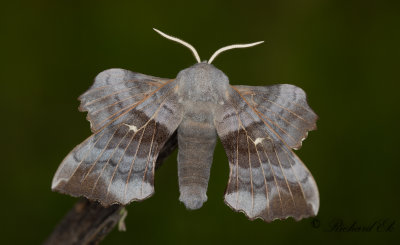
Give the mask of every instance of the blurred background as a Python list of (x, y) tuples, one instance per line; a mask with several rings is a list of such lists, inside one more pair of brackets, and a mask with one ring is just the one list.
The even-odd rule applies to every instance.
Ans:
[[(208, 200), (201, 209), (189, 212), (179, 200), (176, 155), (176, 151), (156, 174), (155, 195), (149, 199), (128, 205), (127, 232), (113, 231), (101, 244), (225, 244), (354, 243), (388, 244), (398, 242), (400, 231), (399, 190), (399, 104), (400, 2), (363, 0), (233, 1), (93, 1), (36, 0), (32, 1), (8, 1), (1, 4), (0, 29), (1, 64), (0, 68), (2, 151), (0, 186), (1, 196), (0, 244), (40, 244), (78, 199), (50, 191), (51, 179), (59, 164), (72, 148), (91, 134), (85, 113), (79, 113), (77, 97), (89, 88), (98, 73), (109, 68), (123, 68), (159, 77), (174, 78), (179, 71), (196, 62), (188, 49), (163, 38), (153, 31), (154, 27), (191, 43), (198, 51), (203, 60), (208, 59), (214, 51), (225, 45), (265, 40), (264, 44), (253, 48), (229, 51), (218, 57), (213, 63), (228, 75), (232, 84), (267, 85), (278, 83), (290, 83), (305, 89), (310, 105), (319, 116), (318, 130), (312, 132), (297, 153), (311, 171), (319, 187), (321, 203), (317, 220), (311, 218), (296, 222), (292, 219), (267, 223), (260, 220), (250, 221), (241, 213), (236, 213), (223, 203), (223, 196), (229, 173), (227, 158), (220, 143), (216, 147), (208, 193)], [(339, 232), (330, 230), (330, 225), (336, 220), (342, 220), (344, 225), (350, 226), (353, 222), (365, 227), (387, 219), (382, 229), (365, 232)]]

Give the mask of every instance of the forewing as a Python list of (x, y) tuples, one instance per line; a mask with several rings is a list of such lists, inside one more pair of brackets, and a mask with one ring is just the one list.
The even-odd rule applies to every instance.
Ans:
[[(97, 83), (81, 97), (85, 109), (89, 111), (89, 115), (93, 115), (93, 112), (107, 105), (116, 104), (109, 107), (116, 116), (104, 116), (104, 123), (98, 124), (98, 117), (90, 117), (92, 124), (101, 125), (92, 127), (96, 133), (72, 150), (62, 162), (53, 179), (52, 189), (57, 191), (75, 196), (84, 196), (91, 200), (97, 200), (106, 206), (117, 203), (125, 205), (134, 200), (141, 200), (150, 196), (154, 191), (154, 172), (155, 162), (162, 147), (178, 126), (182, 118), (182, 109), (178, 101), (176, 90), (176, 82), (171, 80), (157, 85), (151, 92), (144, 90), (146, 95), (139, 100), (135, 98), (136, 87), (130, 93), (131, 98), (121, 102), (126, 97), (120, 97), (107, 85), (97, 86)], [(133, 80), (124, 79), (128, 76), (132, 78), (133, 73), (125, 71), (125, 76), (120, 77), (119, 83), (114, 75), (110, 75), (114, 84), (121, 84)], [(89, 99), (92, 89), (98, 89), (103, 90), (107, 88), (109, 93)], [(88, 103), (98, 104), (97, 108), (87, 107)], [(152, 79), (142, 76), (142, 81), (148, 81)], [(151, 85), (147, 85), (146, 89), (150, 89)], [(136, 86), (128, 84), (129, 88)], [(110, 99), (103, 99), (108, 95)]]
[(316, 129), (316, 124), (317, 116), (308, 105), (305, 92), (301, 88), (288, 84), (278, 84), (280, 85), (264, 86), (233, 86), (265, 122), (273, 130), (284, 140), (286, 144), (292, 148), (296, 149), (300, 148), (303, 140), (307, 137), (308, 131)]
[(90, 120), (92, 132), (96, 132), (106, 126), (112, 121), (141, 103), (155, 91), (167, 83), (171, 81), (171, 79), (158, 78), (122, 69), (110, 69), (102, 72), (97, 75), (94, 83), (91, 88), (79, 97), (81, 104), (79, 108), (82, 111), (88, 111), (87, 119)]
[(242, 211), (251, 219), (260, 218), (268, 222), (277, 219), (283, 219), (291, 216), (298, 220), (305, 217), (317, 215), (319, 205), (319, 193), (315, 182), (310, 172), (296, 155), (292, 151), (289, 146), (270, 125), (265, 119), (241, 94), (238, 90), (233, 87), (227, 93), (227, 97), (222, 106), (218, 108), (215, 114), (215, 126), (227, 154), (230, 166), (230, 176), (225, 195), (225, 203), (236, 211)]

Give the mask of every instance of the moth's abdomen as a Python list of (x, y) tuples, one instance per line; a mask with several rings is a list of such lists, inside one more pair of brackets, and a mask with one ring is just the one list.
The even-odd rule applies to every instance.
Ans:
[(211, 113), (207, 112), (202, 113), (197, 110), (191, 115), (186, 115), (178, 129), (178, 142), (179, 146), (178, 159), (178, 169), (180, 196), (180, 201), (182, 201), (188, 209), (199, 209), (207, 199), (206, 193), (210, 174), (210, 170), (213, 159), (213, 154), (216, 142), (216, 133), (215, 128), (212, 122), (212, 117)]

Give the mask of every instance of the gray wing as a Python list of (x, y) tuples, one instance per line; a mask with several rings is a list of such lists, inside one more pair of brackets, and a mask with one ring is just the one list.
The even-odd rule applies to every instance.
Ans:
[(122, 115), (126, 113), (149, 97), (154, 92), (173, 80), (169, 79), (159, 78), (138, 73), (132, 72), (128, 70), (120, 69), (110, 69), (102, 72), (97, 75), (94, 83), (91, 88), (79, 97), (81, 103), (79, 110), (88, 112), (87, 118), (91, 125), (92, 132), (96, 132), (108, 125), (111, 122)]
[(88, 112), (88, 117), (94, 134), (72, 150), (61, 163), (53, 179), (51, 189), (74, 196), (84, 196), (91, 200), (97, 200), (105, 206), (117, 203), (125, 205), (134, 200), (142, 200), (152, 195), (154, 191), (154, 166), (159, 152), (164, 144), (176, 129), (182, 119), (182, 109), (178, 101), (175, 81), (153, 77), (120, 69), (110, 69), (101, 73), (96, 77), (94, 85), (80, 97), (81, 103), (80, 109)]
[(305, 92), (301, 88), (288, 84), (278, 84), (280, 85), (264, 86), (233, 86), (246, 100), (249, 104), (257, 113), (285, 142), (289, 147), (296, 149), (300, 148), (303, 140), (307, 137), (308, 131), (315, 130), (316, 128), (316, 124), (317, 116), (308, 105)]
[[(317, 186), (311, 174), (302, 162), (292, 151), (291, 147), (299, 145), (294, 142), (286, 142), (280, 131), (275, 131), (276, 127), (271, 126), (272, 121), (283, 127), (276, 118), (267, 120), (267, 115), (263, 114), (248, 100), (251, 90), (245, 90), (243, 86), (241, 91), (235, 85), (229, 89), (224, 103), (216, 112), (215, 125), (219, 136), (227, 154), (230, 166), (230, 176), (225, 195), (225, 203), (234, 210), (243, 212), (251, 219), (260, 218), (268, 222), (277, 219), (283, 219), (290, 216), (298, 220), (302, 218), (316, 215), (319, 208), (319, 195)], [(293, 109), (294, 104), (287, 101), (276, 91), (276, 86), (272, 86), (266, 99), (277, 102), (275, 98), (280, 97), (280, 105), (291, 111), (295, 111), (302, 117), (306, 116)], [(274, 111), (290, 122), (289, 114)], [(315, 125), (316, 115), (310, 124)], [(306, 101), (296, 101), (300, 103), (306, 106)], [(303, 137), (297, 137), (299, 143)], [(259, 101), (253, 94), (254, 101)], [(292, 101), (290, 95), (286, 100)], [(267, 95), (268, 86), (264, 90)]]

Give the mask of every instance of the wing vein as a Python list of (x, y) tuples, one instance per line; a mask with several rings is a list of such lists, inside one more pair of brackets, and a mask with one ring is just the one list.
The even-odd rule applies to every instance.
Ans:
[(146, 179), (146, 175), (148, 170), (148, 166), (152, 150), (154, 138), (155, 133), (156, 129), (156, 124), (154, 121), (154, 128), (153, 132), (150, 146), (149, 151), (148, 157), (147, 157), (145, 170), (142, 181), (141, 186), (141, 195), (142, 197), (143, 189), (143, 184)]
[[(91, 148), (86, 153), (84, 157), (79, 163), (73, 172), (68, 179), (70, 179), (73, 175), (74, 177), (74, 175), (81, 165), (84, 160), (86, 160), (86, 159), (89, 155), (89, 154), (93, 149), (100, 139), (103, 137), (104, 133), (105, 132), (102, 132), (99, 137), (95, 142)], [(86, 140), (88, 140), (93, 136), (95, 135), (93, 135)]]
[(287, 152), (285, 151), (286, 156), (289, 162), (291, 167), (291, 169), (296, 179), (296, 181), (298, 184), (300, 188), (303, 198), (305, 201), (306, 203), (307, 201), (307, 199), (306, 199), (304, 191), (300, 182), (293, 168), (292, 162), (291, 164), (290, 161), (291, 160), (292, 160), (289, 156)]
[(299, 115), (295, 113), (287, 108), (275, 102), (268, 99), (265, 99), (268, 101), (287, 111), (297, 117), (302, 120), (308, 124), (313, 125), (313, 123), (305, 119)]
[(266, 179), (266, 176), (264, 171), (263, 162), (262, 162), (260, 157), (259, 152), (256, 145), (255, 146), (260, 165), (262, 171), (265, 189), (267, 202), (267, 217), (269, 217), (269, 202), (268, 187)]
[[(288, 100), (287, 102), (294, 105), (302, 108), (313, 114), (316, 114), (313, 111), (308, 108), (303, 106), (303, 105), (296, 103), (292, 102)], [(287, 99), (284, 97), (272, 94), (268, 94), (277, 98)], [(262, 97), (265, 98), (269, 98), (263, 95)], [(304, 99), (305, 101), (305, 98)]]
[(134, 94), (136, 95), (126, 97), (113, 103), (106, 106), (98, 109), (92, 112), (89, 113), (93, 115), (98, 113), (99, 112), (108, 108), (116, 105), (117, 104), (127, 100), (130, 99), (136, 98), (138, 96), (142, 94), (147, 94), (145, 93), (141, 93), (137, 94)]
[[(121, 93), (126, 92), (130, 90), (137, 89), (134, 87), (128, 87), (130, 88), (126, 88), (114, 91), (114, 92), (98, 98), (91, 100), (83, 105), (84, 106), (86, 107), (92, 104), (102, 100), (106, 98), (110, 97), (114, 95), (120, 94)], [(142, 94), (141, 92), (140, 94)]]
[(96, 165), (98, 161), (102, 156), (105, 151), (109, 145), (114, 136), (116, 132), (117, 131), (118, 131), (121, 125), (120, 124), (116, 130), (115, 130), (113, 134), (109, 139), (107, 142), (107, 143), (100, 153), (96, 159), (92, 164), (92, 165), (89, 169), (87, 173), (82, 180), (81, 183), (83, 183), (91, 172)]
[(275, 185), (277, 189), (278, 194), (280, 202), (281, 205), (280, 205), (282, 213), (282, 214), (284, 213), (283, 208), (283, 204), (280, 192), (281, 192), (278, 184), (276, 178), (276, 176), (271, 164), (270, 159), (268, 156), (268, 154), (265, 150), (263, 146), (262, 149), (263, 147), (263, 151), (266, 157), (271, 171), (274, 179)]
[[(124, 152), (121, 156), (118, 162), (115, 167), (111, 178), (110, 181), (109, 185), (108, 185), (106, 197), (108, 196), (110, 187), (111, 187), (112, 182), (115, 176), (115, 174), (119, 167), (119, 165), (121, 161), (125, 155), (127, 150), (131, 144), (136, 134), (137, 133), (133, 133), (132, 136), (124, 150)], [(125, 136), (129, 133), (129, 129), (127, 133)]]
[[(271, 127), (268, 123), (266, 123), (262, 116), (260, 116), (258, 111), (249, 104), (246, 99), (242, 96), (238, 90), (233, 87), (232, 87), (239, 95), (248, 106), (251, 110), (252, 109), (261, 120), (267, 128), (269, 128), (274, 135), (285, 145), (287, 146), (287, 144), (277, 132), (272, 128)], [(246, 112), (250, 117), (252, 117), (254, 121), (256, 121), (255, 119), (250, 113)], [(288, 147), (290, 148), (289, 145)]]
[[(86, 92), (81, 96), (83, 96), (87, 95), (98, 90), (105, 89), (105, 88), (114, 87), (114, 86), (129, 83), (146, 83), (154, 87), (159, 87), (165, 84), (165, 82), (168, 82), (175, 79), (169, 79), (164, 82), (151, 80), (142, 80), (138, 79), (134, 80), (135, 79), (132, 79), (125, 81), (111, 84), (107, 85), (100, 86), (95, 88), (91, 88)], [(159, 83), (161, 84), (156, 84)]]
[(135, 155), (130, 167), (129, 174), (128, 172), (127, 180), (125, 184), (124, 191), (124, 195), (123, 199), (124, 201), (126, 200), (126, 196), (127, 188), (132, 172), (133, 167), (135, 163), (138, 151), (141, 145), (142, 138), (144, 134), (145, 130), (145, 128), (143, 128), (143, 131), (139, 140), (138, 145), (136, 149)]
[(252, 172), (251, 159), (250, 152), (249, 137), (246, 130), (245, 129), (248, 148), (248, 154), (249, 168), (250, 178), (251, 190), (252, 204), (252, 208), (250, 214), (251, 217), (254, 211), (254, 188), (253, 183)]
[[(239, 168), (238, 164), (239, 158), (239, 138), (240, 130), (239, 126), (238, 127), (236, 141), (236, 208), (238, 207), (239, 193)], [(236, 114), (238, 121), (238, 126), (240, 123), (240, 120), (236, 110)]]
[(275, 148), (274, 147), (274, 152), (279, 164), (282, 174), (285, 180), (285, 182), (287, 186), (293, 202), (295, 209), (296, 207), (296, 203), (295, 205), (294, 197), (291, 190), (290, 186), (287, 180), (286, 176), (282, 167), (282, 165), (278, 155)]
[[(298, 130), (301, 131), (300, 129), (293, 124), (288, 121), (288, 120), (272, 110), (271, 110), (268, 108), (264, 106), (259, 104), (259, 105), (254, 107), (257, 109), (257, 107), (261, 107), (273, 113), (283, 120), (287, 122), (289, 125)], [(261, 113), (259, 110), (260, 114), (263, 114), (264, 116), (264, 113)], [(266, 115), (265, 117), (267, 117)]]
[[(113, 152), (107, 160), (107, 161), (104, 165), (98, 177), (97, 178), (95, 183), (92, 189), (91, 194), (93, 193), (98, 183), (98, 182), (103, 174), (106, 167), (107, 167), (110, 160), (113, 156), (115, 154), (116, 150), (119, 146), (123, 140), (129, 132), (128, 130), (123, 137), (121, 139), (118, 144), (114, 149)], [(114, 136), (117, 131), (120, 127), (122, 125), (119, 125), (118, 129), (115, 131), (114, 132), (107, 145), (102, 152), (101, 155), (105, 152), (104, 151), (108, 146), (111, 140)], [(93, 168), (96, 163), (94, 163), (91, 169), (93, 169)], [(97, 163), (97, 160), (96, 161)]]
[[(92, 128), (97, 128), (97, 125), (102, 125), (103, 123), (116, 115), (121, 112), (122, 113), (110, 121), (109, 124), (107, 124), (101, 127), (98, 131), (102, 130), (105, 127), (130, 111), (145, 101), (157, 92), (163, 87), (168, 84), (174, 81), (173, 79), (172, 81), (167, 83), (161, 87), (157, 89), (147, 96), (135, 104), (135, 103), (129, 105), (125, 107), (113, 114), (109, 117), (103, 120)], [(123, 113), (122, 111), (124, 111)]]

